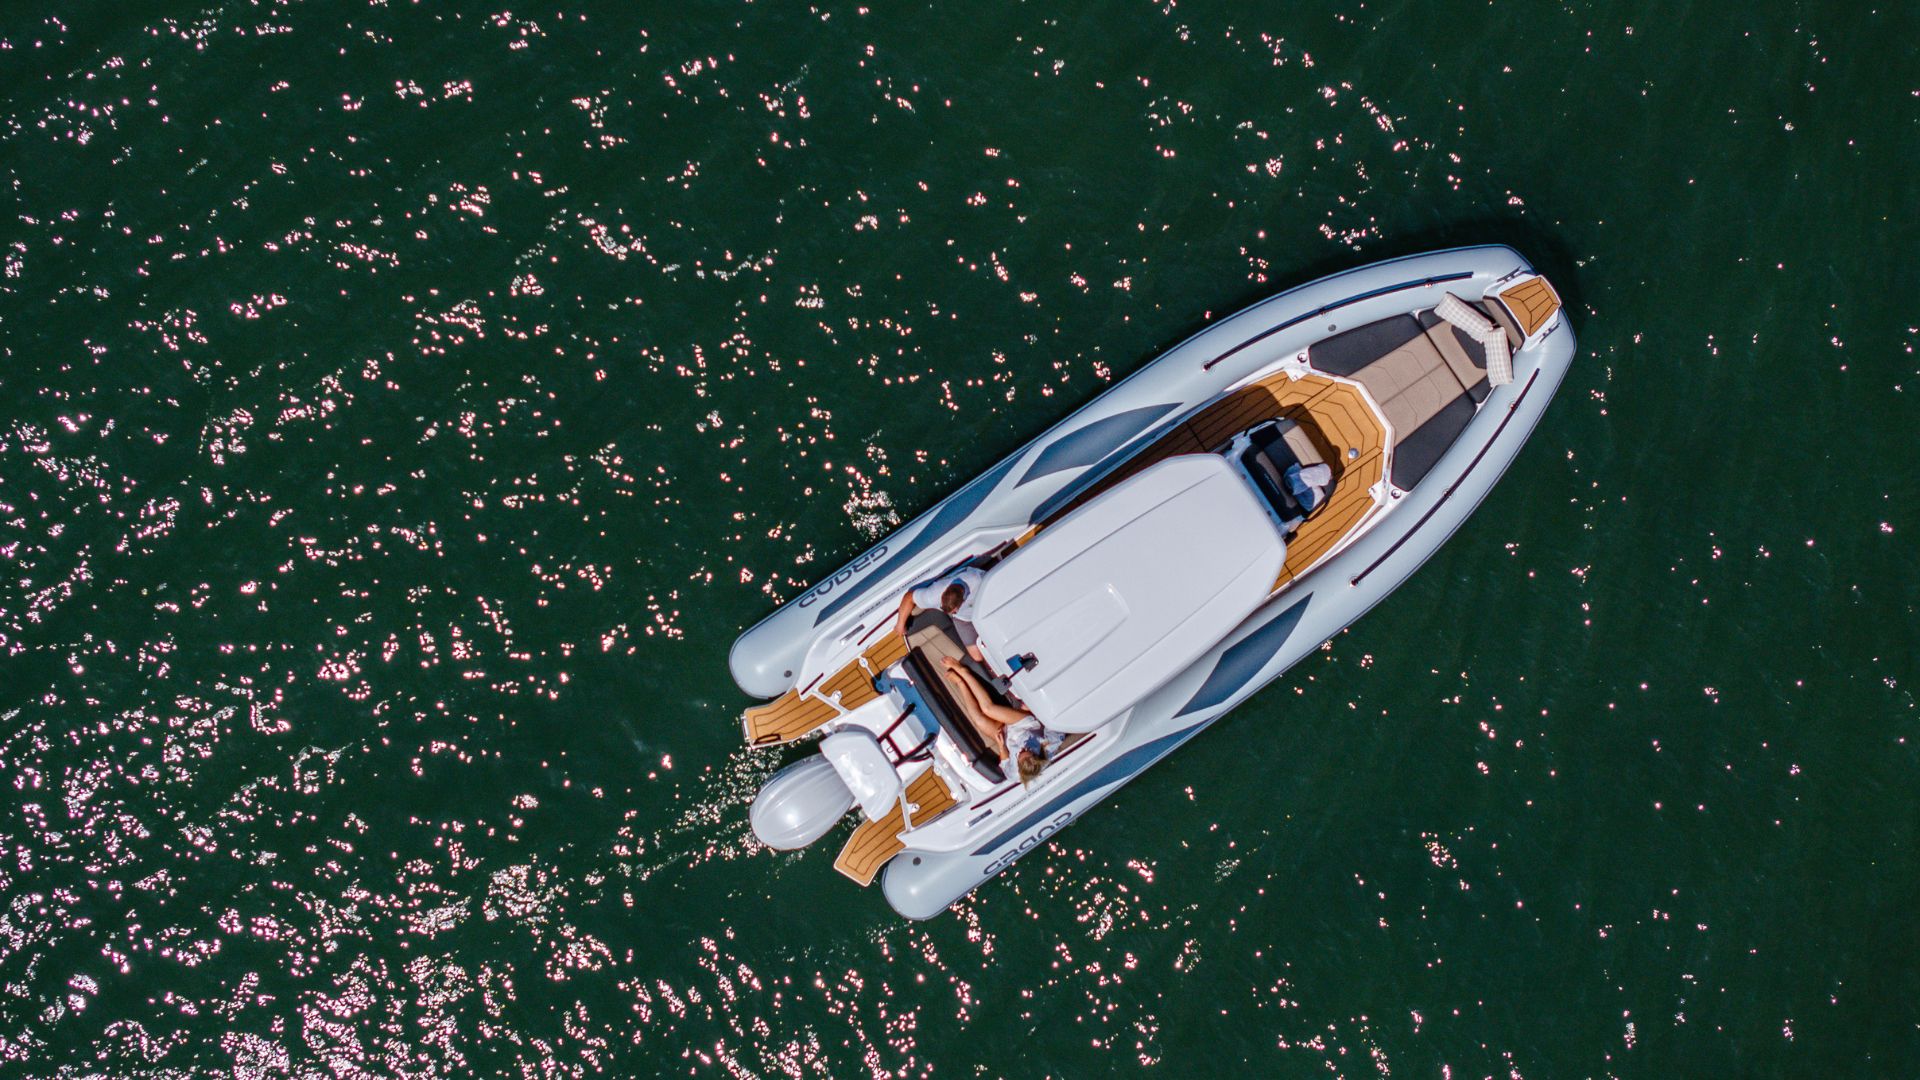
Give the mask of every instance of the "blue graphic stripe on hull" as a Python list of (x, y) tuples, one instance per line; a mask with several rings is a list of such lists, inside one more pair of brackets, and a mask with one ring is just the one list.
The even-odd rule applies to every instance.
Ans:
[(1184, 715), (1216, 705), (1228, 699), (1257, 675), (1283, 646), (1303, 616), (1311, 599), (1309, 595), (1242, 641), (1227, 649), (1214, 669), (1194, 695), (1176, 715)]
[[(1019, 455), (1015, 454), (942, 503), (924, 528), (894, 554), (883, 567), (897, 566), (911, 559), (931, 543), (944, 537), (956, 525), (967, 517), (989, 496), (1011, 469)], [(815, 619), (815, 626), (862, 595), (886, 575), (885, 569), (876, 567), (825, 605)]]
[(1062, 437), (1043, 449), (1016, 485), (1021, 486), (1040, 478), (1062, 471), (1088, 466), (1099, 462), (1136, 435), (1177, 407), (1173, 404), (1159, 404), (1125, 411), (1090, 423)]
[(1187, 729), (1160, 738), (1125, 752), (1089, 776), (1084, 778), (1040, 809), (1036, 810), (1002, 831), (973, 851), (973, 855), (982, 855), (1023, 834), (1029, 829), (1092, 790), (1120, 783), (1143, 770), (1168, 753), (1193, 733), (1193, 729)]

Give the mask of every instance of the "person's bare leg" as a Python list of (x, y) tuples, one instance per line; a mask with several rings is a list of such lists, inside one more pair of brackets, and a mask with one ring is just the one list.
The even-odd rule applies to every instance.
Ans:
[(976, 678), (967, 666), (952, 656), (942, 657), (942, 662), (948, 682), (953, 685), (957, 693), (966, 698), (983, 715), (990, 715), (987, 708), (993, 704), (990, 697), (984, 694), (976, 684)]
[(958, 661), (948, 657), (944, 664), (949, 674), (949, 681), (957, 681), (971, 697), (978, 711), (1002, 727), (1027, 718), (1031, 714), (1024, 710), (1001, 704), (993, 701), (985, 685), (973, 671)]
[(973, 695), (971, 689), (960, 675), (950, 668), (944, 675), (953, 693), (955, 701), (968, 721), (989, 745), (997, 748), (1001, 757), (1006, 757), (1006, 746), (1004, 732), (1005, 724), (998, 722), (986, 715)]

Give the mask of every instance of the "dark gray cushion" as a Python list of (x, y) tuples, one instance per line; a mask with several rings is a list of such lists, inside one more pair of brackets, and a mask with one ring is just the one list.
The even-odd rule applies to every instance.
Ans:
[(1409, 491), (1423, 479), (1474, 417), (1476, 410), (1470, 397), (1463, 395), (1455, 398), (1412, 433), (1399, 441), (1395, 447), (1391, 466), (1392, 484)]
[(1402, 315), (1364, 325), (1336, 335), (1311, 346), (1309, 350), (1309, 362), (1315, 369), (1337, 376), (1349, 376), (1422, 334), (1420, 322), (1410, 315)]

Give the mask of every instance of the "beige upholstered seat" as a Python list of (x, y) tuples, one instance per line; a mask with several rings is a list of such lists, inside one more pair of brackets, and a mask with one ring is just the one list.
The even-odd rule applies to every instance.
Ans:
[(1422, 333), (1355, 373), (1355, 377), (1376, 401), (1399, 439), (1416, 430), (1464, 392), (1464, 387), (1441, 351), (1426, 334)]
[(1289, 420), (1282, 420), (1282, 438), (1285, 444), (1302, 466), (1325, 464), (1324, 459), (1304, 428), (1296, 422)]
[(908, 637), (910, 646), (922, 649), (933, 663), (938, 664), (944, 655), (965, 659), (965, 652), (951, 632), (951, 623), (941, 614), (929, 612), (922, 612), (914, 618)]
[(1486, 371), (1474, 364), (1451, 326), (1444, 323), (1427, 328), (1427, 337), (1435, 344), (1450, 370), (1463, 387), (1472, 388), (1487, 377)]

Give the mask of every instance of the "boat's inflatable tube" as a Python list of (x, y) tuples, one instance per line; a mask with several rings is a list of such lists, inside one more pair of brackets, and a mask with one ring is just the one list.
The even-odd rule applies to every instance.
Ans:
[[(1514, 356), (1516, 381), (1493, 389), (1481, 412), (1417, 487), (1403, 497), (1386, 520), (1274, 598), (1182, 674), (1131, 709), (1123, 737), (1097, 769), (1039, 800), (1015, 819), (950, 851), (907, 850), (886, 865), (882, 892), (898, 913), (913, 919), (929, 919), (1028, 852), (1045, 845), (1060, 830), (1275, 679), (1389, 595), (1463, 524), (1521, 450), (1570, 366), (1577, 347), (1563, 315), (1541, 338)], [(1327, 322), (1315, 320), (1322, 334)]]
[(1437, 305), (1449, 291), (1475, 299), (1496, 281), (1528, 268), (1525, 259), (1507, 247), (1489, 245), (1394, 259), (1324, 278), (1272, 297), (1204, 329), (1168, 351), (764, 619), (736, 640), (729, 657), (730, 672), (745, 693), (771, 699), (796, 686), (810, 647), (880, 618), (879, 607), (893, 602), (920, 578), (974, 553), (965, 545), (984, 531), (1002, 530), (1007, 540), (1047, 516), (1151, 442), (1251, 374), (1338, 331), (1421, 306)]
[[(1449, 292), (1471, 301), (1531, 268), (1519, 254), (1504, 246), (1457, 249), (1377, 263), (1292, 289), (1203, 330), (1166, 353), (753, 627), (736, 642), (729, 662), (736, 681), (749, 693), (772, 698), (789, 689), (816, 645), (828, 654), (884, 619), (904, 588), (977, 550), (984, 539), (1016, 537), (1130, 459), (1139, 450), (1234, 386), (1331, 334), (1441, 302)], [(1034, 848), (1276, 678), (1391, 593), (1466, 520), (1521, 449), (1571, 364), (1576, 348), (1564, 311), (1513, 355), (1514, 382), (1493, 387), (1474, 419), (1413, 490), (1395, 494), (1391, 513), (1257, 609), (1233, 632), (1132, 708), (1089, 758), (1089, 768), (1038, 785), (1002, 822), (983, 811), (979, 826), (950, 836), (951, 844), (913, 843), (886, 865), (882, 890), (894, 908), (909, 918), (930, 918)]]
[(750, 810), (751, 827), (756, 837), (770, 848), (785, 850), (803, 848), (818, 839), (833, 827), (853, 806), (855, 798), (830, 761), (820, 755), (813, 755), (786, 767), (770, 779), (756, 796)]

